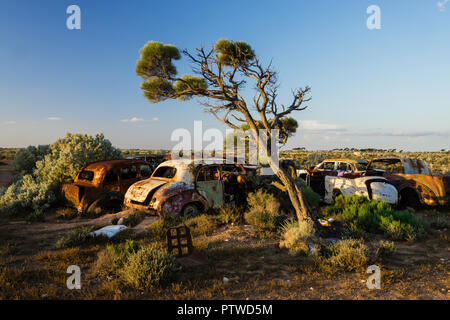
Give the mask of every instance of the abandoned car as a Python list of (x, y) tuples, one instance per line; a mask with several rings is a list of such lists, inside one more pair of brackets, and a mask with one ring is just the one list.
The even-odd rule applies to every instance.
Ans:
[(404, 205), (414, 206), (420, 204), (432, 206), (443, 205), (447, 205), (450, 192), (450, 177), (444, 177), (432, 175), (429, 168), (423, 160), (406, 158), (378, 158), (373, 160), (368, 164), (365, 176), (380, 176), (384, 177), (393, 185), (397, 188), (401, 204)]
[(171, 214), (189, 215), (193, 216), (202, 211), (206, 211), (211, 208), (217, 208), (226, 205), (232, 205), (241, 201), (246, 197), (246, 188), (245, 179), (249, 172), (243, 165), (237, 163), (231, 164), (225, 164), (223, 159), (199, 160), (182, 159), (166, 161), (160, 164), (149, 179), (137, 182), (130, 187), (125, 195), (124, 203), (128, 207), (146, 210), (164, 216)]
[(77, 175), (73, 183), (62, 185), (62, 195), (66, 202), (71, 206), (76, 208), (80, 213), (97, 214), (105, 210), (120, 209), (122, 205), (125, 194), (129, 186), (139, 180), (146, 179), (151, 175), (152, 171), (151, 165), (145, 161), (139, 160), (121, 159), (95, 162), (83, 167)]
[(336, 196), (342, 195), (349, 197), (353, 194), (366, 197), (371, 200), (385, 201), (393, 205), (397, 205), (398, 201), (398, 193), (396, 189), (393, 185), (389, 184), (386, 178), (378, 177), (372, 177), (368, 176), (364, 177), (357, 177), (349, 178), (333, 176), (326, 176), (324, 179), (325, 186), (324, 203), (332, 204)]
[(351, 178), (361, 176), (367, 166), (368, 162), (364, 160), (344, 159), (326, 159), (316, 166), (312, 167), (308, 167), (303, 170), (298, 170), (299, 176), (304, 179), (313, 190), (322, 196), (325, 194), (325, 176), (331, 176), (346, 177)]

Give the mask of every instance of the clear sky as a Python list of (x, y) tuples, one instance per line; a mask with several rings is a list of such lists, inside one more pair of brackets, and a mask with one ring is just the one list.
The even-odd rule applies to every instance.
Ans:
[[(6, 147), (48, 144), (69, 132), (95, 133), (101, 132), (117, 146), (124, 148), (171, 148), (170, 134), (177, 128), (192, 129), (194, 120), (202, 120), (204, 128), (221, 127), (196, 101), (182, 102), (168, 101), (153, 105), (146, 101), (139, 87), (141, 80), (134, 71), (140, 48), (149, 40), (171, 43), (182, 49), (193, 49), (202, 45), (209, 46), (220, 38), (248, 41), (263, 61), (272, 60), (279, 73), (280, 86), (280, 102), (289, 103), (292, 88), (308, 85), (312, 87), (312, 99), (307, 110), (294, 114), (301, 127), (286, 147), (306, 147), (311, 150), (350, 147), (393, 148), (416, 151), (450, 149), (450, 0), (371, 0), (221, 1), (158, 1), (42, 0), (38, 1), (0, 0), (0, 146)], [(67, 30), (67, 6), (75, 4), (81, 8), (81, 30)], [(374, 4), (381, 8), (381, 30), (369, 30), (366, 25), (368, 6)], [(176, 62), (181, 74), (189, 71), (186, 60)]]

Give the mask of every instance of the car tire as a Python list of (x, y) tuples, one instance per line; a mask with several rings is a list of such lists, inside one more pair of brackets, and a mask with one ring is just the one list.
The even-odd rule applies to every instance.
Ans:
[(181, 213), (183, 217), (194, 217), (198, 215), (199, 214), (199, 210), (198, 206), (194, 203), (190, 203), (186, 205), (183, 208)]

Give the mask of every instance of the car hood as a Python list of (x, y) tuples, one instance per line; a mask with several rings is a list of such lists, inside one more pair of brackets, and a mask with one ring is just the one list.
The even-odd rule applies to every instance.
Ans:
[(144, 202), (146, 199), (149, 193), (156, 188), (168, 183), (167, 181), (158, 180), (154, 179), (146, 179), (148, 180), (144, 180), (137, 182), (131, 186), (129, 188), (126, 193), (125, 198), (125, 199), (140, 202)]

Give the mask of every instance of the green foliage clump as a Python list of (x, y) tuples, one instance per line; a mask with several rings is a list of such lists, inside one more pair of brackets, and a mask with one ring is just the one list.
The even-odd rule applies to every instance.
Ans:
[(308, 242), (314, 239), (315, 235), (315, 229), (314, 224), (311, 220), (307, 220), (297, 221), (293, 219), (290, 219), (283, 224), (282, 228), (280, 244), (280, 248), (287, 248), (290, 254), (295, 255), (302, 253), (303, 254), (308, 254), (309, 250)]
[(255, 192), (248, 194), (247, 201), (249, 209), (244, 215), (246, 222), (259, 228), (264, 230), (268, 230), (272, 231), (276, 229), (279, 225), (283, 216), (282, 212), (280, 210), (280, 205), (278, 201), (274, 196), (274, 195), (266, 192), (260, 189)]
[(81, 227), (70, 231), (63, 237), (56, 242), (55, 247), (55, 248), (60, 249), (78, 246), (84, 244), (90, 236), (89, 233), (93, 231), (94, 227), (90, 226), (92, 227)]
[(141, 248), (141, 249), (134, 253), (130, 254), (120, 271), (121, 279), (128, 285), (138, 290), (147, 291), (153, 287), (169, 282), (174, 276), (176, 272), (180, 270), (175, 257), (160, 246), (161, 245), (153, 244)]
[(120, 271), (126, 262), (129, 256), (136, 253), (142, 248), (142, 245), (138, 242), (129, 239), (123, 244), (113, 245), (109, 245), (103, 250), (99, 252), (98, 256), (93, 268), (96, 274), (102, 276), (120, 276)]
[(55, 203), (56, 199), (53, 186), (50, 182), (46, 182), (36, 178), (32, 175), (26, 174), (17, 181), (12, 184), (0, 194), (0, 212), (9, 215), (16, 215), (25, 212), (32, 212), (36, 215), (40, 215), (54, 203)]
[(20, 149), (16, 154), (13, 162), (12, 163), (12, 167), (15, 174), (21, 176), (28, 174), (32, 174), (36, 167), (36, 163), (38, 160), (42, 160), (45, 155), (50, 151), (49, 145), (40, 145), (37, 147), (33, 146), (29, 146), (25, 148)]
[(399, 211), (395, 210), (387, 203), (374, 200), (368, 200), (366, 197), (353, 195), (349, 198), (342, 195), (336, 197), (334, 205), (325, 208), (321, 214), (326, 217), (331, 216), (338, 216), (360, 228), (367, 232), (376, 233), (383, 233), (395, 240), (413, 240), (418, 236), (422, 235), (424, 231), (424, 227), (421, 223), (413, 214), (408, 211)]
[[(112, 146), (110, 141), (104, 138), (103, 134), (98, 134), (94, 137), (86, 134), (75, 134), (67, 133), (65, 137), (58, 140), (50, 146), (42, 160), (37, 160), (32, 174), (27, 174), (21, 177), (10, 186), (0, 197), (0, 211), (12, 215), (16, 215), (22, 212), (32, 212), (36, 215), (40, 214), (56, 202), (60, 187), (64, 183), (72, 182), (78, 171), (84, 166), (94, 161), (116, 159), (121, 158), (121, 152)], [(25, 168), (32, 157), (24, 156), (29, 152), (24, 150), (24, 155), (22, 159), (29, 159), (19, 163), (25, 163), (23, 167), (18, 164), (18, 168)], [(41, 146), (41, 151), (47, 149)]]
[(225, 224), (240, 224), (244, 222), (244, 216), (243, 212), (244, 212), (242, 208), (233, 206), (234, 207), (227, 207), (221, 208), (220, 207), (219, 212), (216, 216), (216, 218), (220, 221)]
[(184, 221), (185, 225), (190, 228), (190, 232), (193, 237), (198, 236), (206, 235), (213, 231), (215, 227), (215, 225), (209, 218), (206, 214), (203, 214), (196, 217), (190, 218)]
[(369, 251), (366, 245), (361, 240), (351, 239), (347, 239), (343, 240), (340, 240), (334, 243), (329, 247), (330, 255), (325, 262), (334, 268), (347, 271), (352, 271), (362, 267), (366, 265), (369, 260), (369, 256), (368, 255)]
[(379, 248), (377, 249), (376, 256), (378, 256), (380, 257), (393, 255), (396, 251), (395, 244), (393, 241), (386, 241), (380, 240), (379, 244)]
[(226, 39), (220, 39), (214, 44), (214, 49), (217, 53), (217, 60), (219, 64), (226, 65), (231, 65), (235, 64), (239, 65), (241, 64), (245, 65), (254, 60), (255, 56), (255, 52), (253, 50), (250, 45), (245, 42), (241, 41), (233, 41)]
[(76, 175), (82, 167), (92, 162), (103, 160), (119, 159), (123, 157), (119, 149), (114, 148), (109, 140), (105, 139), (103, 134), (99, 133), (95, 137), (87, 134), (77, 134), (67, 133), (65, 137), (59, 139), (50, 146), (50, 153), (44, 156), (44, 160), (37, 161), (36, 166), (35, 176), (43, 181), (49, 182), (57, 186), (67, 183), (72, 182)]
[[(173, 89), (179, 94), (181, 94), (181, 96), (179, 96), (179, 100), (186, 100), (190, 99), (193, 95), (192, 90), (203, 90), (207, 88), (207, 86), (205, 80), (199, 77), (197, 77), (186, 74), (181, 77), (181, 80), (178, 80), (175, 84)], [(182, 93), (187, 90), (191, 92), (188, 94), (184, 94)]]
[(318, 207), (320, 203), (320, 195), (318, 194), (309, 186), (306, 183), (303, 179), (299, 177), (299, 178), (296, 179), (296, 181), (303, 193), (308, 203), (313, 207)]

